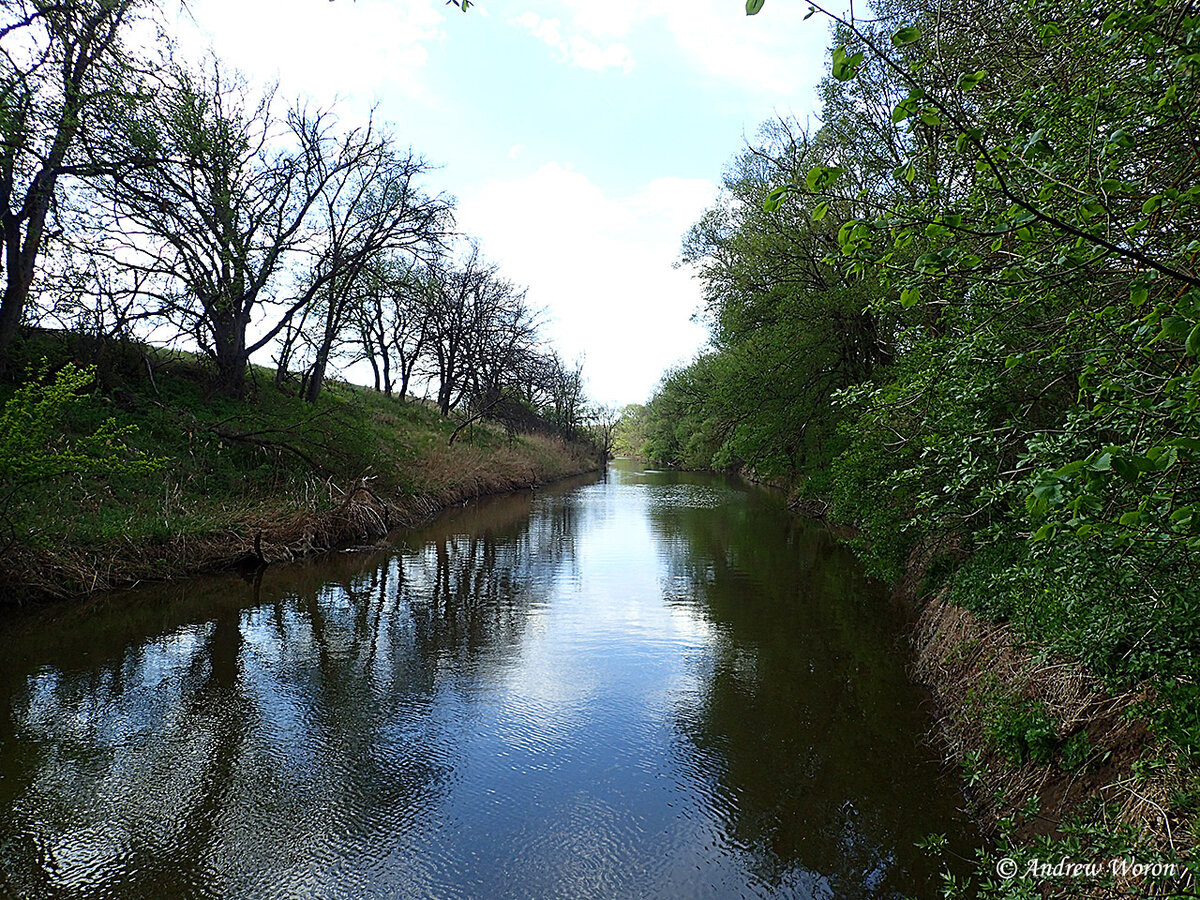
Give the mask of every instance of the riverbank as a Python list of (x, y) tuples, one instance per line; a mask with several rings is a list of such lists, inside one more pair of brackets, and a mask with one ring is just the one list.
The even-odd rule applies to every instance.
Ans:
[[(1011, 587), (993, 573), (989, 559), (976, 559), (955, 541), (914, 545), (892, 583), (893, 597), (910, 612), (911, 677), (929, 691), (937, 735), (947, 765), (960, 771), (969, 811), (994, 845), (980, 863), (967, 896), (1008, 900), (1030, 897), (1123, 898), (1195, 897), (1200, 865), (1200, 786), (1193, 746), (1179, 720), (1200, 711), (1164, 691), (1165, 677), (1131, 677), (1129, 669), (1112, 664), (1104, 674), (1089, 667), (1085, 660), (1037, 637), (1014, 615), (987, 615), (986, 610)], [(864, 529), (834, 521), (827, 502), (802, 495), (791, 485), (772, 483), (789, 496), (789, 507), (797, 516), (821, 520), (836, 538), (864, 547)], [(999, 877), (1007, 859), (1016, 867), (1016, 878)], [(946, 886), (949, 898), (968, 888), (960, 883)], [(1036, 594), (1050, 594), (1051, 584), (1041, 583)], [(1072, 873), (1069, 864), (1098, 867)], [(764, 483), (752, 473), (741, 473), (745, 480)]]
[[(1181, 716), (1180, 701), (1165, 697), (1151, 679), (1103, 678), (1078, 659), (1024, 631), (1017, 622), (975, 613), (964, 605), (989, 590), (988, 578), (954, 591), (956, 576), (970, 569), (970, 556), (953, 543), (913, 547), (892, 586), (893, 597), (911, 611), (912, 677), (930, 692), (938, 735), (947, 764), (961, 771), (970, 813), (995, 847), (980, 863), (974, 887), (979, 897), (1009, 900), (1033, 896), (1048, 898), (1195, 898), (1200, 876), (1200, 780), (1193, 749), (1158, 725)], [(830, 504), (786, 484), (764, 481), (753, 472), (738, 472), (742, 478), (788, 493), (788, 508), (801, 517), (820, 520), (839, 541), (862, 542), (862, 529), (833, 519)], [(958, 888), (947, 884), (946, 897), (956, 897)], [(1007, 876), (1010, 859), (1016, 876)]]
[(1198, 871), (1200, 784), (1191, 754), (1155, 727), (1171, 706), (1148, 679), (1133, 685), (1099, 678), (1081, 662), (1039, 643), (1013, 624), (977, 615), (954, 602), (944, 575), (937, 586), (926, 581), (930, 562), (915, 553), (894, 592), (914, 609), (912, 676), (930, 691), (939, 738), (948, 764), (960, 768), (971, 814), (994, 842), (994, 849), (981, 860), (976, 885), (980, 898), (1195, 898)]
[(248, 398), (234, 401), (213, 393), (206, 370), (194, 360), (132, 354), (102, 367), (90, 393), (71, 406), (65, 424), (68, 434), (87, 435), (110, 416), (134, 430), (122, 439), (135, 452), (162, 464), (151, 474), (79, 475), (26, 485), (13, 498), (7, 513), (14, 537), (0, 561), (0, 604), (73, 597), (153, 579), (168, 579), (215, 570), (281, 561), (337, 547), (372, 542), (392, 529), (418, 522), (445, 508), (479, 496), (529, 488), (598, 468), (595, 449), (543, 433), (509, 435), (491, 424), (472, 425), (450, 442), (455, 425), (426, 402), (386, 397), (368, 389), (342, 383), (331, 384), (315, 405), (298, 400), (293, 386), (276, 384), (270, 372), (255, 368)]

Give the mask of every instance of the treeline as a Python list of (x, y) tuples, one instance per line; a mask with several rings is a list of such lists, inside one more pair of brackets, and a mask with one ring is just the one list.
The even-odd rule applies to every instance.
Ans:
[(510, 282), (455, 230), (452, 199), (424, 187), (429, 164), (378, 121), (344, 122), (331, 110), (283, 100), (274, 89), (259, 90), (214, 58), (191, 62), (175, 52), (152, 0), (0, 0), (0, 264), (5, 284), (0, 314), (0, 373), (12, 368), (20, 335), (31, 326), (72, 330), (98, 347), (143, 342), (197, 352), (210, 361), (216, 390), (229, 397), (244, 396), (251, 359), (274, 363), (276, 383), (314, 402), (331, 372), (359, 363), (380, 391), (401, 396), (422, 390), (434, 396), (442, 413), (500, 417), (515, 427), (540, 422), (574, 435), (584, 418), (581, 372), (546, 347), (524, 290)]
[[(834, 19), (832, 69), (822, 85), (820, 124), (772, 121), (726, 171), (720, 199), (688, 233), (682, 257), (699, 268), (711, 341), (694, 363), (667, 374), (647, 406), (628, 408), (618, 430), (618, 449), (677, 466), (743, 469), (828, 504), (832, 518), (857, 527), (857, 547), (876, 572), (893, 579), (919, 554), (933, 554), (932, 578), (945, 580), (957, 602), (996, 619), (1013, 621), (1041, 643), (1081, 660), (1115, 686), (1152, 682), (1167, 703), (1154, 714), (1159, 732), (1200, 751), (1200, 380), (1200, 22), (1195, 5), (1157, 0), (1102, 6), (1070, 0), (1025, 4), (965, 0), (873, 3), (877, 20)], [(1017, 756), (1037, 749), (1017, 738)]]

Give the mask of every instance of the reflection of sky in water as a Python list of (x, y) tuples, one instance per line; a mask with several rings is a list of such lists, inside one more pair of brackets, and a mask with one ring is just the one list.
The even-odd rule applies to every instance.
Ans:
[(911, 846), (927, 832), (960, 830), (951, 790), (917, 742), (922, 722), (887, 633), (862, 624), (858, 576), (845, 576), (826, 549), (796, 556), (797, 536), (776, 504), (713, 478), (639, 472), (627, 464), (606, 483), (491, 501), (403, 538), (397, 549), (268, 569), (258, 585), (227, 577), (144, 594), (50, 629), (0, 670), (12, 717), (0, 721), (0, 892), (33, 897), (805, 897), (934, 896), (938, 866)]

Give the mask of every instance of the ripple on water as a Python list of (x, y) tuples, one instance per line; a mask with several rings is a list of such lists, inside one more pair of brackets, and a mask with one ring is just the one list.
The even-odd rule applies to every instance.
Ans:
[(25, 900), (207, 898), (244, 900), (681, 897), (885, 898), (935, 895), (938, 865), (925, 869), (912, 843), (926, 832), (959, 832), (950, 789), (914, 756), (920, 721), (889, 637), (875, 634), (861, 616), (861, 583), (813, 552), (802, 555), (772, 505), (726, 482), (674, 473), (617, 473), (608, 481), (572, 493), (517, 496), (465, 509), (450, 520), (410, 534), (390, 553), (348, 555), (267, 571), (256, 586), (234, 579), (214, 580), (207, 602), (196, 584), (173, 606), (158, 596), (122, 608), (109, 625), (92, 619), (74, 633), (43, 630), (23, 663), (0, 657), (0, 698), (11, 710), (12, 738), (0, 742), (0, 886)]

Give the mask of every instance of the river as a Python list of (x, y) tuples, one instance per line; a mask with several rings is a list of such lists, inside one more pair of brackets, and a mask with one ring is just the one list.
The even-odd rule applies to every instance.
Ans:
[[(161, 585), (8, 617), (0, 637), (0, 897), (41, 898), (262, 898), (557, 898), (792, 897), (810, 900), (940, 896), (941, 870), (964, 873), (980, 839), (963, 812), (958, 778), (939, 761), (922, 695), (906, 678), (901, 613), (825, 530), (790, 516), (775, 494), (711, 475), (657, 472), (618, 460), (605, 477), (476, 502), (368, 551), (335, 553), (258, 572)], [(920, 846), (932, 834), (946, 835), (947, 847), (935, 853)]]

